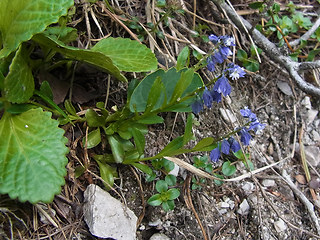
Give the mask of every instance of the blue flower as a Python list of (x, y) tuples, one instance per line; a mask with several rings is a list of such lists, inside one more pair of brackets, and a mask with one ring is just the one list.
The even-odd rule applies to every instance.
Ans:
[(244, 77), (244, 76), (246, 73), (243, 68), (242, 68), (239, 66), (232, 63), (230, 64), (228, 64), (228, 68), (227, 70), (229, 73), (229, 77), (233, 78), (232, 79), (232, 80), (236, 80), (240, 78), (240, 77)]
[(230, 143), (226, 140), (224, 139), (221, 143), (221, 152), (225, 154), (229, 154), (230, 150)]
[(213, 90), (219, 93), (221, 93), (225, 96), (227, 96), (231, 93), (231, 89), (232, 89), (230, 84), (229, 83), (227, 78), (223, 75), (216, 81), (216, 82), (213, 88)]
[(210, 34), (212, 35), (208, 35), (210, 36), (208, 37), (211, 42), (215, 44), (219, 43), (220, 42), (220, 38), (217, 36), (213, 34)]
[(201, 98), (197, 97), (196, 101), (192, 103), (191, 108), (192, 108), (192, 112), (196, 114), (198, 114), (202, 109), (203, 111), (203, 100)]
[(218, 92), (213, 90), (213, 88), (210, 92), (212, 96), (213, 101), (216, 101), (217, 103), (221, 102), (221, 97), (222, 99), (221, 93)]
[(249, 118), (250, 121), (256, 121), (257, 119), (256, 113), (255, 115), (248, 107), (243, 108), (245, 109), (240, 109), (240, 112), (243, 117), (248, 118)]
[(221, 54), (223, 59), (226, 60), (228, 56), (232, 55), (232, 52), (229, 47), (221, 46), (219, 49), (219, 53)]
[(233, 37), (225, 35), (226, 36), (221, 36), (220, 39), (224, 42), (222, 43), (226, 46), (235, 46), (235, 39)]
[(207, 67), (209, 71), (214, 72), (215, 71), (215, 67), (216, 63), (214, 59), (213, 60), (212, 56), (211, 56), (207, 58)]
[(260, 123), (258, 119), (250, 123), (250, 125), (248, 130), (254, 130), (256, 133), (259, 132), (265, 128), (266, 124), (264, 124)]
[(246, 128), (242, 128), (240, 131), (240, 139), (242, 143), (246, 146), (248, 146), (252, 137), (251, 136)]
[(206, 88), (208, 87), (206, 87), (203, 93), (203, 96), (202, 96), (204, 104), (209, 108), (213, 107), (212, 106), (213, 96), (212, 98), (211, 92)]
[(221, 155), (221, 153), (219, 149), (219, 145), (218, 143), (218, 147), (217, 147), (210, 152), (210, 158), (212, 162), (216, 163), (219, 159)]
[(227, 58), (224, 54), (224, 52), (221, 52), (221, 48), (218, 49), (220, 50), (216, 50), (211, 57), (212, 57), (212, 61), (222, 64), (226, 59)]
[(238, 141), (236, 140), (232, 137), (230, 137), (228, 141), (229, 141), (231, 150), (233, 151), (231, 152), (236, 152), (240, 150), (241, 148), (241, 147)]

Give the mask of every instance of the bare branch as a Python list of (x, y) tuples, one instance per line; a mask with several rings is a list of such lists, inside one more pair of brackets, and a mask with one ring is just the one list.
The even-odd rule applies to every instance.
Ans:
[[(320, 63), (319, 61), (312, 63), (298, 63), (294, 61), (289, 57), (282, 54), (275, 44), (271, 42), (262, 34), (256, 29), (253, 29), (251, 33), (253, 38), (255, 42), (265, 53), (271, 59), (287, 70), (287, 71), (300, 89), (307, 93), (315, 96), (320, 97), (320, 89), (309, 83), (304, 80), (301, 76), (298, 71), (305, 70), (312, 68), (316, 68), (320, 67)], [(222, 9), (235, 26), (242, 32), (247, 32), (246, 29), (250, 30), (252, 27), (250, 23), (241, 17), (225, 3), (219, 0), (211, 0), (217, 7)], [(241, 19), (242, 23), (238, 20)]]

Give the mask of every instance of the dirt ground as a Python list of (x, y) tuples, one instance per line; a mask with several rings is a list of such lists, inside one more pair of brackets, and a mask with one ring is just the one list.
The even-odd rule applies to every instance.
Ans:
[[(180, 169), (178, 180), (182, 195), (177, 199), (174, 211), (166, 212), (159, 207), (148, 206), (145, 201), (155, 192), (154, 183), (146, 183), (143, 174), (135, 169), (125, 166), (118, 166), (119, 176), (116, 191), (124, 197), (127, 205), (139, 218), (140, 223), (137, 229), (137, 239), (146, 240), (156, 233), (163, 233), (170, 239), (264, 239), (320, 239), (317, 224), (320, 206), (319, 190), (320, 138), (320, 118), (317, 111), (320, 111), (319, 99), (307, 95), (298, 89), (287, 73), (270, 61), (267, 56), (262, 55), (262, 63), (258, 73), (247, 73), (246, 77), (232, 83), (233, 90), (231, 96), (196, 116), (198, 125), (194, 127), (195, 142), (206, 136), (218, 137), (233, 128), (229, 119), (222, 116), (221, 111), (228, 109), (241, 122), (239, 110), (247, 105), (266, 126), (262, 133), (255, 135), (249, 149), (250, 157), (255, 169), (266, 168), (251, 176), (243, 164), (238, 162), (235, 177), (242, 178), (219, 186), (208, 180), (201, 190), (190, 190), (191, 173)], [(69, 140), (70, 153), (66, 183), (60, 195), (56, 196), (53, 203), (37, 206), (26, 203), (20, 203), (5, 196), (0, 196), (0, 239), (99, 239), (91, 235), (83, 219), (82, 209), (83, 201), (83, 193), (89, 183), (94, 183), (103, 186), (98, 177), (98, 167), (92, 159), (88, 172), (76, 179), (74, 172), (79, 163), (90, 160), (91, 150), (101, 153), (104, 149), (86, 150), (80, 145), (80, 139), (85, 135), (85, 126), (79, 125), (73, 128), (66, 128), (66, 135)], [(230, 25), (218, 21), (214, 15), (222, 16), (210, 1), (191, 1), (171, 2), (171, 4), (183, 5), (190, 10), (183, 15), (173, 13), (167, 28), (164, 24), (159, 24), (159, 29), (165, 34), (163, 39), (156, 38), (156, 44), (145, 35), (144, 43), (154, 51), (163, 67), (168, 67), (172, 65), (179, 52), (189, 42), (207, 51), (210, 46), (202, 42), (200, 37), (192, 37), (194, 23), (206, 25), (201, 34), (234, 34), (238, 44), (236, 48), (248, 49), (250, 43), (246, 37)], [(160, 18), (161, 9), (152, 9), (152, 1), (135, 1), (109, 1), (116, 10), (114, 15), (103, 11), (103, 2), (90, 5), (79, 3), (72, 23), (80, 33), (78, 45), (85, 46), (89, 40), (98, 39), (102, 37), (92, 15), (94, 14), (105, 35), (124, 37), (137, 36), (141, 33), (136, 29), (124, 28), (123, 21), (135, 16), (144, 27), (147, 22)], [(96, 102), (105, 100), (109, 76), (85, 66), (80, 66), (75, 75), (75, 80), (74, 103), (81, 108), (94, 106)], [(186, 114), (165, 113), (165, 124), (151, 126), (147, 137), (146, 156), (152, 156), (158, 152), (173, 138), (182, 134), (186, 118)], [(124, 105), (125, 101), (126, 85), (111, 80), (108, 107)], [(312, 182), (307, 183), (300, 153), (299, 143), (303, 144), (308, 160), (313, 159), (309, 166)], [(304, 6), (303, 11), (314, 13), (319, 10), (319, 4), (315, 1), (297, 1)], [(247, 1), (232, 1), (236, 10), (248, 10)], [(87, 33), (86, 16), (85, 12), (90, 8), (89, 21), (92, 33)], [(205, 80), (213, 76), (205, 68), (200, 73)], [(256, 15), (248, 11), (243, 17), (251, 21), (255, 19)], [(178, 156), (184, 160), (191, 163), (193, 155)], [(192, 15), (195, 2), (197, 18)], [(219, 161), (214, 167), (221, 167), (223, 161)], [(308, 202), (314, 207), (313, 211), (308, 208)], [(293, 184), (285, 178), (288, 174)], [(44, 216), (43, 212), (47, 213), (49, 217)], [(136, 77), (128, 74), (128, 78)]]

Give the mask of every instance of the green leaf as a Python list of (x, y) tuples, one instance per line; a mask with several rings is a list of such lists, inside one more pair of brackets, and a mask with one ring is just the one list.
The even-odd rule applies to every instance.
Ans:
[(149, 175), (152, 175), (153, 173), (152, 169), (148, 166), (145, 164), (135, 163), (131, 163), (131, 165), (137, 168), (143, 172)]
[(133, 136), (135, 145), (140, 155), (143, 155), (144, 154), (145, 142), (145, 138), (143, 134), (139, 130), (135, 128), (131, 128), (131, 132)]
[(46, 81), (42, 82), (42, 83), (40, 87), (40, 92), (44, 95), (46, 96), (52, 100), (53, 100), (53, 95), (52, 90), (49, 83)]
[(263, 7), (264, 3), (265, 2), (255, 2), (248, 4), (250, 8), (254, 9), (258, 9)]
[(59, 40), (66, 44), (70, 42), (74, 41), (78, 38), (77, 29), (69, 27), (53, 26), (55, 27), (48, 27), (43, 33), (48, 36), (52, 37), (54, 39)]
[(176, 176), (169, 174), (165, 177), (165, 182), (169, 185), (167, 186), (172, 186), (176, 185), (176, 180), (177, 182)]
[(222, 179), (221, 182), (220, 180), (215, 179), (214, 182), (217, 186), (221, 186), (223, 183), (223, 181), (222, 180), (225, 178), (223, 176), (218, 174), (214, 174), (215, 177)]
[(178, 137), (173, 140), (161, 151), (155, 156), (170, 156), (173, 151), (174, 153), (174, 151), (183, 147), (183, 138), (184, 137), (180, 136)]
[(260, 66), (258, 62), (256, 60), (250, 59), (250, 62), (246, 63), (243, 64), (247, 70), (252, 72), (256, 72), (258, 71)]
[(193, 115), (191, 112), (188, 116), (186, 125), (185, 130), (183, 137), (183, 145), (187, 144), (192, 138), (193, 137), (192, 128), (193, 119)]
[(51, 119), (51, 113), (45, 112), (39, 108), (37, 109), (32, 109), (19, 115), (12, 115), (5, 112), (0, 121), (0, 194), (8, 194), (12, 198), (18, 198), (23, 202), (27, 201), (34, 203), (41, 201), (48, 203), (52, 201), (55, 194), (58, 194), (61, 190), (60, 186), (64, 184), (64, 178), (66, 171), (67, 158), (65, 156), (69, 149), (65, 145), (67, 140), (64, 136), (64, 130), (59, 128), (56, 120)]
[(166, 192), (168, 189), (168, 183), (167, 185), (166, 181), (162, 180), (158, 180), (156, 184), (156, 190), (160, 193)]
[(311, 50), (308, 55), (307, 61), (313, 61), (316, 55), (318, 55), (320, 53), (320, 49), (313, 49), (315, 50)]
[(32, 72), (28, 64), (29, 59), (24, 48), (21, 46), (17, 52), (10, 66), (8, 75), (6, 76), (4, 84), (4, 88), (5, 96), (8, 101), (15, 103), (23, 103), (29, 100), (29, 98), (33, 95), (34, 87), (34, 81), (33, 77)]
[[(183, 111), (190, 112), (192, 111), (190, 106), (193, 101), (195, 97), (191, 97), (187, 99), (179, 104), (173, 104), (170, 106), (167, 105), (172, 97), (176, 86), (179, 81), (181, 77), (182, 72), (186, 71), (186, 69), (182, 70), (179, 73), (175, 68), (171, 68), (166, 73), (164, 70), (160, 69), (150, 74), (142, 80), (133, 92), (131, 98), (129, 102), (130, 110), (132, 112), (143, 112), (145, 111), (150, 90), (153, 84), (157, 77), (161, 77), (162, 82), (164, 87), (160, 97), (157, 102), (153, 110), (160, 109), (164, 111), (169, 111), (178, 112)], [(181, 97), (183, 97), (203, 86), (203, 82), (199, 74), (194, 73), (193, 78), (191, 83), (188, 87), (184, 92)]]
[(177, 61), (176, 67), (177, 71), (179, 71), (183, 69), (184, 67), (188, 67), (190, 59), (190, 51), (188, 47), (189, 46), (185, 46), (182, 50), (178, 56)]
[(179, 197), (180, 196), (180, 192), (179, 189), (173, 188), (171, 190), (170, 188), (167, 192), (169, 196), (169, 200), (173, 200)]
[(237, 53), (237, 57), (239, 61), (244, 62), (248, 59), (248, 55), (247, 54), (244, 50), (240, 49), (238, 49)]
[(143, 72), (155, 70), (157, 67), (157, 60), (154, 54), (144, 45), (136, 41), (125, 38), (114, 38), (110, 37), (100, 41), (93, 47), (90, 49), (93, 51), (99, 52), (111, 58), (113, 62), (121, 71), (134, 72)]
[(30, 104), (13, 104), (5, 110), (8, 111), (6, 112), (13, 114), (20, 114), (29, 110), (33, 108), (34, 108), (34, 106)]
[(249, 160), (243, 161), (243, 162), (247, 168), (251, 171), (255, 170), (254, 169), (254, 165), (251, 160), (247, 159)]
[(236, 170), (236, 168), (233, 164), (232, 166), (230, 161), (227, 161), (223, 163), (222, 168), (222, 173), (226, 176), (230, 176), (234, 174)]
[(90, 109), (88, 109), (85, 114), (86, 120), (88, 124), (89, 127), (101, 127), (105, 125), (105, 118), (103, 116), (99, 116), (94, 110)]
[(154, 195), (148, 199), (147, 203), (152, 206), (157, 206), (161, 205), (162, 201), (161, 199), (161, 195), (160, 194), (156, 194)]
[(18, 0), (0, 0), (0, 32), (1, 32), (3, 48), (0, 52), (0, 58), (8, 56), (11, 52), (16, 50), (21, 43), (30, 39), (35, 34), (44, 31), (47, 26), (58, 21), (61, 15), (66, 15), (68, 8), (72, 6), (74, 2), (73, 0), (57, 0), (53, 1), (33, 0), (26, 0), (22, 1)]
[(99, 166), (100, 173), (100, 177), (105, 181), (103, 183), (106, 189), (109, 190), (110, 190), (114, 183), (114, 176), (113, 172), (116, 170), (109, 165), (105, 163), (102, 163), (98, 161), (97, 162)]
[(66, 101), (65, 99), (64, 106), (65, 108), (68, 113), (74, 116), (77, 116), (76, 111), (76, 110), (72, 104), (72, 103), (68, 98)]
[(62, 42), (58, 40), (53, 39), (52, 37), (46, 36), (43, 34), (38, 34), (33, 37), (33, 40), (42, 45), (53, 50), (62, 54), (67, 57), (77, 61), (82, 61), (92, 65), (99, 68), (104, 71), (115, 76), (119, 81), (127, 82), (127, 79), (122, 75), (117, 67), (113, 63), (111, 59), (107, 56), (99, 52), (95, 52), (90, 50), (75, 48), (76, 47), (67, 46)]
[(117, 140), (115, 136), (111, 135), (109, 135), (108, 137), (107, 135), (108, 141), (109, 143), (111, 148), (114, 159), (116, 163), (122, 163), (124, 159), (125, 153), (124, 154), (124, 149), (120, 141)]
[(148, 95), (148, 97), (145, 112), (148, 113), (152, 111), (154, 107), (159, 101), (158, 101), (164, 89), (164, 86), (161, 80), (161, 78), (159, 75), (154, 82), (152, 86)]
[(208, 138), (204, 138), (200, 140), (192, 150), (195, 151), (204, 151), (203, 149), (213, 144), (214, 143), (214, 139), (211, 137), (206, 137)]
[(173, 200), (169, 200), (167, 201), (162, 203), (162, 207), (165, 211), (169, 211), (174, 209), (175, 205)]
[(163, 123), (164, 121), (165, 120), (161, 117), (156, 115), (153, 115), (144, 117), (142, 115), (142, 118), (137, 121), (137, 123), (146, 124), (152, 124)]
[[(87, 149), (90, 149), (97, 146), (101, 141), (101, 139), (100, 128), (98, 128), (94, 130), (89, 133), (87, 137), (87, 146), (86, 144)], [(86, 141), (86, 137), (84, 137), (83, 140), (83, 146), (85, 146)]]
[(187, 69), (186, 71), (182, 71), (181, 74), (181, 76), (176, 85), (172, 94), (172, 96), (169, 103), (173, 103), (175, 102), (182, 97), (182, 95), (192, 82), (194, 74), (194, 70), (192, 69)]

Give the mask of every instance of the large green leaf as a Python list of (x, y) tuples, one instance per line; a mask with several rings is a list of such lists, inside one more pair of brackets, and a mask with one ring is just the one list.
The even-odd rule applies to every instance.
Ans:
[(114, 63), (120, 70), (130, 72), (144, 72), (154, 70), (157, 68), (157, 60), (154, 54), (145, 45), (141, 44), (136, 41), (131, 40), (127, 38), (115, 38), (109, 37), (98, 42), (91, 50), (103, 53), (105, 55), (111, 58)]
[[(182, 72), (186, 71), (186, 68), (178, 72), (175, 68), (170, 68), (167, 72), (161, 69), (156, 71), (144, 78), (141, 82), (135, 89), (132, 94), (130, 101), (130, 110), (133, 112), (144, 112), (146, 108), (149, 94), (156, 79), (160, 77), (163, 83), (164, 89), (161, 93), (161, 95), (158, 100), (153, 109), (153, 110), (160, 109), (164, 111), (170, 111), (179, 112), (183, 111), (187, 112), (191, 112), (190, 104), (194, 101), (194, 96), (185, 101), (177, 104), (168, 105), (173, 95), (175, 89), (181, 77)], [(181, 97), (183, 97), (203, 86), (203, 82), (200, 76), (196, 73), (194, 73), (192, 80), (190, 84), (183, 93)]]
[(0, 58), (6, 57), (13, 51), (17, 49), (20, 43), (28, 40), (35, 34), (44, 31), (46, 27), (52, 23), (57, 22), (59, 18), (67, 13), (68, 8), (72, 6), (74, 2), (73, 0), (57, 0), (53, 1), (41, 0), (0, 0), (0, 30), (2, 38), (3, 48), (0, 52)]
[(118, 68), (114, 65), (112, 60), (107, 56), (102, 53), (84, 49), (81, 49), (65, 45), (64, 43), (56, 39), (51, 36), (47, 36), (43, 34), (38, 34), (33, 37), (33, 40), (44, 46), (49, 48), (64, 55), (65, 56), (75, 60), (85, 62), (89, 64), (93, 65), (110, 74), (114, 75), (118, 80), (122, 81), (127, 82), (127, 80), (120, 72)]
[(41, 201), (46, 202), (51, 202), (55, 194), (60, 192), (60, 188), (64, 183), (64, 176), (66, 173), (65, 165), (68, 163), (65, 154), (69, 151), (65, 145), (67, 139), (63, 136), (64, 132), (61, 128), (58, 128), (58, 121), (51, 119), (51, 113), (45, 112), (38, 107), (37, 109), (32, 109), (19, 115), (12, 115), (5, 112), (0, 121), (0, 193), (7, 194), (12, 198), (18, 198), (22, 202), (27, 201), (34, 203)]
[(14, 103), (22, 103), (27, 101), (33, 95), (34, 87), (34, 81), (33, 77), (32, 72), (28, 64), (28, 57), (25, 52), (25, 51), (22, 45), (16, 53), (11, 65), (10, 64), (9, 72), (5, 79), (4, 83), (5, 97), (10, 101)]

